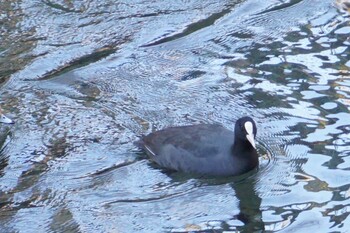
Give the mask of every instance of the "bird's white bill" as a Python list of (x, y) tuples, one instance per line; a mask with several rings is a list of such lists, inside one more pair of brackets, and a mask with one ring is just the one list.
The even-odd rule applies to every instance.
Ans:
[(255, 139), (254, 141), (253, 127), (253, 123), (249, 121), (248, 121), (246, 122), (245, 122), (244, 126), (246, 130), (247, 134), (246, 137), (247, 139), (256, 150)]
[(0, 114), (0, 123), (3, 123), (10, 124), (14, 123), (13, 120), (12, 120), (4, 115), (2, 114)]
[(247, 134), (246, 137), (249, 142), (250, 142), (254, 149), (256, 149), (256, 143), (255, 145), (254, 135), (252, 134)]
[(253, 123), (249, 121), (248, 121), (247, 122), (246, 121), (244, 125), (246, 132), (250, 135), (254, 134), (253, 133)]

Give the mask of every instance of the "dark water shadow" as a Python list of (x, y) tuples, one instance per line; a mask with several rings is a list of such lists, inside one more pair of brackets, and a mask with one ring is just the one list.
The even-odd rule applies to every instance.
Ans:
[(256, 181), (255, 176), (251, 176), (237, 183), (231, 184), (239, 201), (238, 208), (239, 206), (239, 214), (233, 217), (245, 224), (243, 226), (237, 228), (241, 232), (265, 232), (265, 225), (263, 221), (262, 216), (261, 204), (262, 200), (256, 190), (255, 186), (257, 182)]
[[(196, 187), (205, 186), (218, 186), (228, 184), (233, 190), (232, 196), (234, 194), (238, 201), (238, 206), (232, 206), (233, 211), (238, 208), (239, 213), (232, 216), (231, 220), (221, 222), (220, 230), (216, 229), (209, 230), (209, 229), (190, 232), (211, 232), (232, 231), (233, 229), (238, 232), (250, 233), (253, 232), (265, 232), (265, 224), (262, 217), (262, 207), (261, 209), (262, 199), (257, 190), (259, 180), (257, 175), (259, 171), (255, 169), (247, 173), (239, 176), (218, 178), (212, 177), (201, 177), (195, 176), (197, 183)], [(183, 182), (194, 177), (193, 175), (167, 171), (166, 173), (177, 182)]]
[(266, 14), (267, 13), (277, 11), (284, 10), (286, 8), (291, 7), (303, 1), (301, 0), (296, 0), (292, 1), (289, 1), (285, 3), (278, 4), (278, 5), (273, 7), (269, 9), (258, 13), (258, 15)]
[[(262, 199), (259, 195), (257, 187), (259, 170), (255, 169), (247, 173), (239, 176), (222, 178), (213, 178), (201, 179), (200, 182), (204, 185), (218, 185), (226, 183), (230, 185), (234, 191), (234, 194), (238, 200), (238, 207), (239, 213), (233, 216), (231, 220), (235, 221), (239, 221), (244, 224), (235, 226), (229, 225), (225, 226), (225, 223), (222, 224), (222, 228), (226, 230), (232, 230), (232, 226), (233, 227), (240, 232), (265, 232), (265, 224), (262, 218), (262, 211), (261, 207)], [(233, 209), (237, 209), (234, 206)]]
[(10, 140), (11, 134), (11, 130), (10, 126), (6, 125), (0, 125), (0, 176), (1, 178), (4, 174), (4, 170), (8, 165), (8, 156), (5, 152), (5, 150), (6, 146)]
[(182, 31), (171, 35), (166, 35), (161, 38), (155, 40), (142, 45), (139, 47), (148, 47), (155, 46), (181, 38), (185, 37), (200, 30), (207, 28), (214, 25), (216, 23), (215, 22), (229, 14), (234, 10), (236, 5), (242, 2), (243, 1), (238, 1), (230, 4), (228, 4), (226, 8), (222, 9), (222, 11), (215, 13), (212, 14), (206, 18), (190, 24)]

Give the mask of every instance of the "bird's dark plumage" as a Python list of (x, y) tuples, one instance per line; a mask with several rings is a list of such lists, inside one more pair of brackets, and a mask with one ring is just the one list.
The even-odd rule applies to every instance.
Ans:
[[(235, 132), (230, 131), (222, 126), (213, 124), (203, 124), (187, 126), (172, 127), (157, 131), (145, 136), (138, 142), (138, 146), (146, 151), (150, 158), (162, 167), (174, 170), (205, 175), (222, 176), (239, 175), (249, 171), (258, 166), (258, 155), (255, 148), (254, 138), (257, 132), (255, 122), (249, 117), (244, 117), (237, 120), (235, 127)], [(247, 140), (249, 133), (254, 142)]]

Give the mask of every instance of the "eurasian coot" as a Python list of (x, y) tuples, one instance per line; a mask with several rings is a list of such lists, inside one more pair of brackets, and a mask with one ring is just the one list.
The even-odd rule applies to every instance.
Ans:
[(142, 138), (136, 144), (146, 152), (151, 159), (161, 166), (168, 169), (190, 173), (200, 174), (214, 176), (223, 176), (240, 175), (249, 171), (257, 167), (259, 162), (255, 144), (255, 138), (257, 131), (256, 125), (252, 118), (248, 117), (242, 117), (236, 121), (234, 132), (227, 129), (222, 126), (214, 124), (204, 124), (166, 128), (162, 130), (154, 132)]

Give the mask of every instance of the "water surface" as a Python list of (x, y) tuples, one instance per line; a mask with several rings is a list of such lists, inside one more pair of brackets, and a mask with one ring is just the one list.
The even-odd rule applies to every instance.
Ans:
[[(345, 232), (350, 229), (349, 212), (350, 126), (349, 37), (350, 33), (349, 16), (335, 7), (331, 0), (208, 1), (96, 1), (24, 0), (0, 2), (0, 79), (1, 107), (17, 122), (13, 127), (1, 127), (0, 178), (0, 232), (220, 232), (224, 231), (311, 232)], [(143, 158), (132, 143), (141, 135), (169, 126), (202, 123), (220, 123), (232, 130), (237, 117), (250, 115), (257, 121), (259, 150), (262, 156), (259, 169), (239, 178), (217, 179), (202, 179), (162, 170)]]

